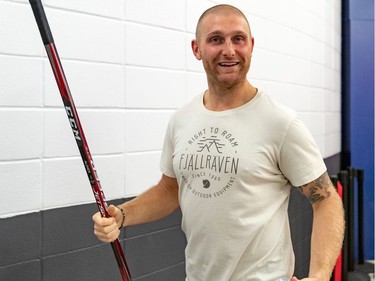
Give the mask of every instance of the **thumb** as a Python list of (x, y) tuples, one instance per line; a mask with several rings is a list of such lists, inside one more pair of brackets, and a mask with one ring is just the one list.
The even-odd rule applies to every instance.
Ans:
[(116, 218), (116, 212), (120, 211), (113, 205), (111, 205), (107, 208), (109, 209), (107, 210), (109, 215), (112, 217)]
[(110, 217), (114, 218), (114, 222), (118, 225), (119, 229), (122, 227), (123, 219), (122, 220), (123, 216), (122, 213), (119, 208), (113, 205), (110, 205), (107, 211), (110, 216)]
[(298, 277), (293, 276), (295, 277), (292, 277), (291, 281), (298, 281), (300, 280), (296, 278)]

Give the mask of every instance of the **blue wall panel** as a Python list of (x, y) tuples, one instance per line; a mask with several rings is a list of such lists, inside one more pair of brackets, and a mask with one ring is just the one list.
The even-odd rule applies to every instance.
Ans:
[[(345, 119), (349, 123), (342, 126), (347, 126), (346, 135), (345, 133), (343, 149), (349, 149), (349, 163), (352, 167), (365, 170), (364, 197), (364, 231), (365, 259), (374, 259), (374, 146), (374, 0), (349, 0), (349, 11), (345, 12), (345, 16), (343, 28), (344, 38), (344, 43), (350, 46), (344, 46), (344, 57), (343, 66), (346, 71), (344, 71), (344, 79), (346, 79), (343, 84), (346, 95), (344, 99), (343, 113), (350, 117)], [(355, 238), (355, 244), (356, 246), (358, 237)], [(348, 110), (351, 112), (344, 112)]]

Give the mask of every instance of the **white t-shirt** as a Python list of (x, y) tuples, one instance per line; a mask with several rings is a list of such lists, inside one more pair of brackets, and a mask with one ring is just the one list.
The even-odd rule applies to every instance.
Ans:
[(311, 135), (292, 111), (274, 101), (263, 92), (259, 92), (251, 101), (237, 108), (220, 112), (208, 111), (203, 104), (203, 95), (198, 96), (174, 114), (171, 119), (166, 134), (164, 147), (161, 160), (161, 171), (167, 176), (177, 178), (179, 186), (179, 199), (182, 212), (182, 229), (187, 237), (186, 258), (186, 281), (273, 281), (282, 277), (291, 277), (294, 269), (294, 255), (292, 247), (287, 211), (291, 185), (300, 186), (316, 179), (326, 171), (326, 167)]

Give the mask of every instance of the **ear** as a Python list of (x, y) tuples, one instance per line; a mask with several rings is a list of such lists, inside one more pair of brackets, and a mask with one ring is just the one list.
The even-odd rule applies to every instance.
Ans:
[(197, 60), (201, 60), (202, 59), (200, 53), (198, 44), (196, 39), (194, 39), (193, 41), (192, 39), (191, 45), (193, 53)]
[(251, 47), (251, 54), (253, 52), (254, 48), (254, 41), (255, 43), (254, 37), (251, 37), (251, 44), (252, 42)]

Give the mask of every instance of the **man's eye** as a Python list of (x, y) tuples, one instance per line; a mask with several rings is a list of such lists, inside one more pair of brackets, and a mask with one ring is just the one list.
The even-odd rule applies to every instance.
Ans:
[(244, 37), (242, 36), (236, 36), (235, 38), (234, 36), (234, 41), (237, 42), (239, 42), (244, 41)]
[(212, 43), (220, 43), (221, 42), (221, 38), (219, 37), (212, 37), (212, 39), (211, 37), (209, 41)]

